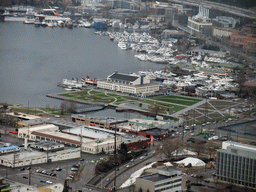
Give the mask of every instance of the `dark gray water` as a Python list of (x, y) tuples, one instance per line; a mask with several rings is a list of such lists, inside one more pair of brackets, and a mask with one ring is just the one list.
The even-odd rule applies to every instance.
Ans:
[(44, 107), (48, 105), (51, 107), (59, 107), (60, 101), (55, 99), (47, 98), (45, 94), (52, 93), (64, 92), (64, 89), (57, 87), (57, 83), (61, 82), (65, 78), (69, 79), (74, 78), (82, 78), (88, 75), (92, 78), (105, 78), (116, 70), (123, 73), (136, 72), (142, 70), (159, 70), (163, 65), (147, 62), (142, 62), (134, 58), (135, 51), (123, 51), (118, 48), (115, 42), (111, 41), (108, 36), (99, 36), (94, 34), (94, 29), (80, 28), (69, 29), (67, 28), (37, 28), (32, 25), (26, 25), (21, 22), (6, 22), (0, 24), (0, 62), (1, 66), (0, 75), (0, 102), (5, 102), (15, 104), (20, 104), (27, 106), (29, 100), (29, 106), (34, 107)]

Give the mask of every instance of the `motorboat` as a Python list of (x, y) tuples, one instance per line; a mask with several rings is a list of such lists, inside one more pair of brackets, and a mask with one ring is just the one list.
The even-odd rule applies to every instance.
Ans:
[(119, 48), (123, 50), (127, 50), (127, 44), (124, 42), (119, 42), (118, 45)]
[(91, 28), (92, 27), (92, 23), (91, 23), (87, 21), (83, 23), (84, 27), (87, 28)]
[(43, 27), (47, 27), (48, 25), (45, 20), (41, 22), (41, 26)]
[(54, 25), (53, 21), (51, 21), (47, 23), (48, 27), (53, 28), (54, 26)]
[(64, 22), (60, 20), (61, 21), (57, 21), (57, 26), (61, 27), (61, 28), (65, 26), (65, 23)]

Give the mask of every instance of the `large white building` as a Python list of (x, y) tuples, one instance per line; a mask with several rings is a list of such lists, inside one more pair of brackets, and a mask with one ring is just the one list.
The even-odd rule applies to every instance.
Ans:
[(187, 27), (191, 29), (191, 34), (199, 33), (210, 36), (212, 32), (212, 26), (211, 19), (209, 19), (209, 9), (203, 8), (205, 7), (200, 6), (198, 15), (193, 16), (188, 18), (188, 23)]
[(217, 179), (230, 183), (249, 187), (256, 188), (256, 147), (251, 145), (248, 145), (230, 141), (226, 141), (222, 143), (222, 149), (218, 149), (217, 152), (217, 169), (216, 173), (217, 175)]
[[(51, 141), (75, 147), (81, 147), (81, 151), (84, 152), (94, 154), (103, 153), (101, 152), (108, 153), (113, 152), (115, 147), (115, 131), (107, 129), (98, 128), (93, 126), (86, 126), (78, 124), (71, 122), (67, 122), (56, 121), (57, 126), (50, 124), (46, 124), (37, 126), (20, 128), (18, 133), (18, 137), (26, 139), (33, 141), (42, 141), (46, 140)], [(138, 143), (142, 143), (144, 147), (147, 143), (148, 138), (141, 136), (133, 137), (124, 133), (118, 131), (116, 134), (117, 135), (116, 140), (116, 146), (118, 150), (122, 142), (127, 144), (131, 144), (138, 145)], [(58, 126), (65, 127), (65, 129), (60, 131)]]
[(98, 80), (97, 85), (98, 88), (100, 88), (119, 92), (132, 94), (137, 95), (145, 96), (146, 95), (153, 94), (158, 91), (159, 91), (159, 84), (155, 84), (150, 82), (150, 79), (142, 75), (135, 76), (133, 75), (123, 74), (116, 72), (108, 76), (106, 80)]

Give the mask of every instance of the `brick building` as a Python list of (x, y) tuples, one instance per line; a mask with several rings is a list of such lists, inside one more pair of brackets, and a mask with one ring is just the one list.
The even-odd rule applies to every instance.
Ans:
[(243, 27), (243, 29), (239, 32), (234, 32), (231, 36), (230, 41), (231, 39), (231, 44), (236, 47), (241, 47), (243, 50), (243, 52), (249, 52), (256, 53), (256, 25), (254, 24), (250, 24), (252, 25), (247, 25)]

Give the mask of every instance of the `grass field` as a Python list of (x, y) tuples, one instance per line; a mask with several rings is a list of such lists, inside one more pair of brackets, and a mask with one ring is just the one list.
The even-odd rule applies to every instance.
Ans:
[[(115, 105), (117, 106), (124, 103), (137, 104), (142, 103), (150, 105), (159, 105), (164, 113), (167, 114), (171, 114), (176, 112), (182, 110), (188, 106), (189, 106), (193, 105), (202, 100), (183, 96), (160, 96), (147, 98), (143, 98), (128, 96), (126, 96), (119, 94), (104, 92), (92, 90), (87, 90), (85, 91), (72, 92), (68, 93), (60, 94), (60, 96), (64, 96), (64, 97), (77, 99), (94, 103), (102, 103)], [(148, 110), (150, 109), (144, 108), (142, 109), (144, 110)]]

